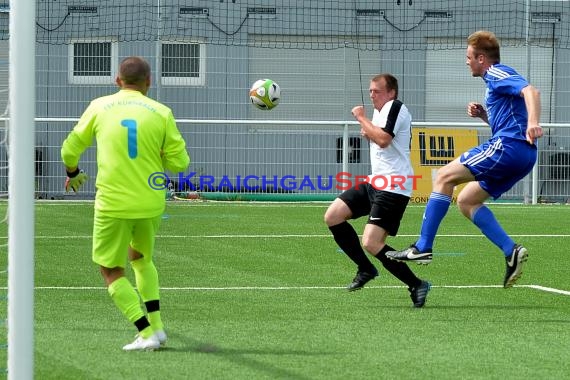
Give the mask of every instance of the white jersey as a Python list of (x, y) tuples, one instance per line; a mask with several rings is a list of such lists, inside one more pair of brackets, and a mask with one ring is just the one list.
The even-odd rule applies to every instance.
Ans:
[(414, 186), (413, 171), (410, 159), (411, 131), (411, 115), (406, 106), (400, 100), (393, 100), (386, 103), (379, 112), (376, 108), (373, 113), (372, 124), (375, 126), (382, 129), (393, 137), (391, 144), (383, 149), (371, 140), (370, 143), (370, 156), (372, 172), (369, 176), (369, 183), (376, 189), (404, 195), (410, 197)]

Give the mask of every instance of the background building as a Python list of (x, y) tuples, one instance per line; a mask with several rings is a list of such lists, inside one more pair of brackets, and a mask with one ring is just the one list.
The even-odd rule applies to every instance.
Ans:
[[(344, 169), (360, 173), (368, 172), (367, 144), (360, 140), (357, 127), (342, 128), (353, 121), (349, 109), (364, 102), (371, 113), (367, 90), (370, 76), (382, 72), (392, 72), (400, 81), (400, 98), (409, 106), (416, 126), (436, 127), (456, 123), (457, 129), (475, 120), (466, 117), (465, 106), (470, 100), (483, 101), (484, 86), (480, 78), (472, 78), (465, 64), (465, 39), (474, 30), (487, 29), (495, 32), (502, 42), (502, 62), (513, 66), (542, 91), (542, 123), (548, 127), (545, 138), (540, 141), (542, 154), (538, 173), (541, 198), (561, 201), (570, 198), (568, 164), (569, 131), (564, 124), (570, 122), (570, 37), (569, 2), (520, 0), (486, 1), (344, 1), (332, 0), (310, 1), (293, 0), (279, 1), (230, 0), (212, 1), (147, 0), (93, 1), (37, 0), (37, 103), (37, 163), (38, 197), (60, 197), (63, 169), (59, 161), (59, 145), (91, 99), (115, 91), (114, 79), (119, 60), (128, 55), (142, 55), (151, 62), (154, 80), (149, 95), (171, 106), (189, 145), (195, 172), (216, 176), (261, 175), (330, 175)], [(247, 94), (250, 85), (259, 78), (271, 78), (280, 84), (283, 98), (279, 106), (268, 113), (250, 106)], [(5, 109), (7, 99), (9, 6), (0, 6), (0, 110)], [(505, 196), (522, 200), (531, 191), (527, 181)], [(85, 169), (95, 176), (94, 149), (84, 159)], [(6, 190), (6, 169), (0, 173), (0, 190)], [(485, 127), (479, 130), (478, 139), (489, 137)], [(93, 180), (86, 193), (94, 193)], [(431, 149), (449, 149), (444, 144)]]

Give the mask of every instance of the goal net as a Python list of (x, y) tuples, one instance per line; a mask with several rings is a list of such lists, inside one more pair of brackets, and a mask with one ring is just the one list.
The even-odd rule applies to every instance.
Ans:
[[(322, 185), (322, 180), (345, 170), (358, 175), (369, 172), (368, 148), (350, 114), (352, 106), (364, 103), (371, 114), (367, 83), (374, 74), (389, 72), (399, 78), (399, 96), (411, 110), (415, 126), (438, 127), (474, 122), (466, 116), (465, 105), (470, 101), (483, 101), (484, 86), (479, 78), (472, 78), (465, 64), (465, 42), (468, 35), (478, 29), (490, 29), (500, 38), (502, 59), (530, 80), (542, 93), (542, 123), (556, 125), (547, 129), (547, 137), (541, 140), (540, 190), (545, 199), (564, 199), (569, 191), (567, 170), (569, 130), (564, 124), (570, 121), (568, 92), (570, 51), (569, 2), (517, 0), (487, 1), (426, 1), (408, 0), (378, 1), (303, 0), (261, 1), (247, 0), (193, 1), (168, 0), (70, 1), (37, 1), (36, 89), (36, 197), (56, 199), (68, 197), (62, 191), (63, 170), (59, 155), (61, 143), (91, 99), (116, 91), (114, 83), (118, 62), (127, 55), (141, 55), (150, 60), (154, 82), (148, 95), (172, 107), (192, 157), (192, 187), (203, 175), (207, 184), (198, 190), (246, 193), (259, 192), (257, 177), (266, 176), (271, 180), (265, 192), (334, 196), (340, 190)], [(283, 94), (278, 108), (263, 112), (250, 105), (247, 89), (260, 78), (270, 78), (279, 84)], [(7, 48), (9, 7), (0, 8), (0, 111), (6, 108)], [(442, 165), (441, 155), (458, 155), (462, 151), (447, 145), (448, 137), (444, 132), (430, 147)], [(300, 180), (308, 176), (314, 186), (290, 188), (272, 180), (290, 175)], [(94, 178), (96, 174), (95, 146), (82, 157), (82, 167)], [(527, 191), (520, 184), (505, 197), (521, 200)], [(7, 189), (7, 168), (0, 164), (0, 191)], [(92, 180), (79, 196), (92, 197), (95, 190)], [(254, 176), (249, 190), (237, 177)], [(487, 139), (488, 131), (483, 128), (475, 135), (478, 140)], [(231, 187), (219, 185), (225, 175), (230, 179)], [(453, 136), (460, 136), (466, 128), (460, 126)]]

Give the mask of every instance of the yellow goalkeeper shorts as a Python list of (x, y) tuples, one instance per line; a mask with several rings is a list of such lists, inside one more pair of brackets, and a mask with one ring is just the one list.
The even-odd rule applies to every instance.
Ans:
[(95, 211), (93, 230), (93, 240), (92, 259), (95, 263), (107, 268), (126, 267), (128, 258), (128, 247), (130, 246), (144, 256), (144, 260), (152, 261), (156, 234), (159, 228), (161, 220), (161, 215), (152, 218), (138, 219), (122, 219), (107, 216)]

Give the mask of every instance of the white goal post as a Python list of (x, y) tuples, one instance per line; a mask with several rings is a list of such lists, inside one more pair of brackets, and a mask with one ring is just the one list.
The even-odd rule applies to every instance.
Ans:
[(10, 107), (9, 152), (9, 196), (8, 277), (8, 379), (28, 380), (34, 377), (34, 213), (34, 156), (35, 76), (35, 0), (10, 0), (10, 42), (9, 85), (10, 89), (9, 100)]

